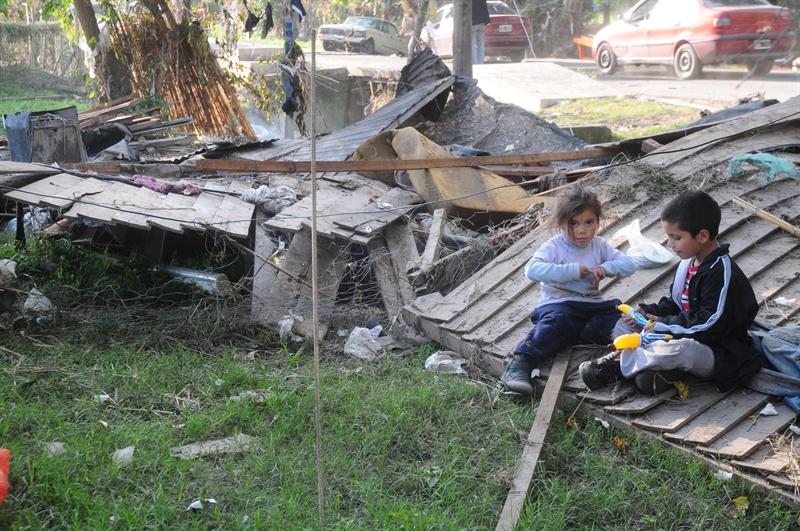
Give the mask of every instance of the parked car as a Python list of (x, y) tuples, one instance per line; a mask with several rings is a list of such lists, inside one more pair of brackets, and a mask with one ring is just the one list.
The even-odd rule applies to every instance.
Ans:
[(613, 74), (620, 64), (660, 64), (671, 65), (679, 79), (697, 78), (705, 65), (724, 63), (745, 64), (752, 75), (764, 75), (770, 71), (776, 59), (786, 57), (791, 53), (796, 41), (795, 31), (791, 24), (793, 13), (785, 8), (771, 5), (767, 0), (640, 0), (617, 21), (599, 31), (593, 38), (593, 53), (600, 71), (605, 74)]
[[(502, 56), (511, 58), (512, 61), (519, 62), (525, 57), (529, 48), (529, 40), (532, 36), (530, 20), (526, 17), (520, 16), (505, 3), (499, 0), (488, 0), (487, 5), (490, 16), (490, 21), (485, 28), (485, 57), (492, 57)], [(436, 21), (428, 24), (421, 38), (425, 42), (441, 57), (452, 57), (453, 49), (453, 4), (447, 4), (437, 10)]]
[(407, 47), (407, 37), (401, 37), (396, 27), (390, 23), (373, 17), (348, 16), (342, 24), (327, 24), (321, 26), (318, 33), (324, 50), (330, 51), (337, 50), (350, 50), (368, 54), (405, 54)]

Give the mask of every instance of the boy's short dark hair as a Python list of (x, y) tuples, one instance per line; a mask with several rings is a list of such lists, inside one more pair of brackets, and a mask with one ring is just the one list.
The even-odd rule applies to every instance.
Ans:
[(718, 235), (721, 216), (721, 211), (717, 202), (708, 194), (701, 190), (692, 190), (683, 193), (671, 201), (662, 211), (661, 220), (671, 223), (677, 224), (680, 229), (688, 232), (695, 238), (701, 229), (707, 229), (711, 239), (715, 239)]

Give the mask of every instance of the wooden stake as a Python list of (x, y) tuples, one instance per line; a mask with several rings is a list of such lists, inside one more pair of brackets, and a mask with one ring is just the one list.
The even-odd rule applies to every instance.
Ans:
[(777, 226), (791, 235), (800, 238), (800, 229), (792, 224), (769, 213), (768, 212), (753, 205), (739, 197), (733, 197), (732, 201), (743, 208), (756, 216), (769, 222)]
[(441, 246), (440, 244), (446, 218), (446, 213), (445, 209), (438, 209), (434, 211), (428, 238), (421, 260), (420, 269), (422, 272), (429, 270), (438, 259), (441, 251)]
[(570, 358), (571, 350), (567, 349), (557, 354), (548, 378), (543, 395), (538, 405), (535, 418), (527, 439), (525, 447), (510, 491), (506, 500), (499, 520), (496, 527), (496, 531), (514, 531), (527, 498), (530, 486), (556, 404), (560, 390), (565, 378)]

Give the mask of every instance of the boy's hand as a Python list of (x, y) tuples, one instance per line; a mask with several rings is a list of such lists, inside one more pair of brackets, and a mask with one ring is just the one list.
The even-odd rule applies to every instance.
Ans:
[(659, 321), (659, 319), (657, 316), (650, 314), (645, 314), (648, 319), (649, 319), (650, 323), (648, 323), (648, 325), (643, 328), (643, 332), (649, 332), (653, 330), (655, 325), (655, 323)]

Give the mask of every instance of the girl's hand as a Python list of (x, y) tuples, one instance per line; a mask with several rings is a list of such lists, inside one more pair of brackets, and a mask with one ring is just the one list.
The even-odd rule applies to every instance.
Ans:
[(595, 277), (596, 281), (598, 281), (598, 282), (607, 276), (607, 274), (603, 267), (597, 267), (591, 270)]
[(591, 270), (585, 266), (581, 265), (580, 266), (580, 278), (584, 278), (593, 272)]

